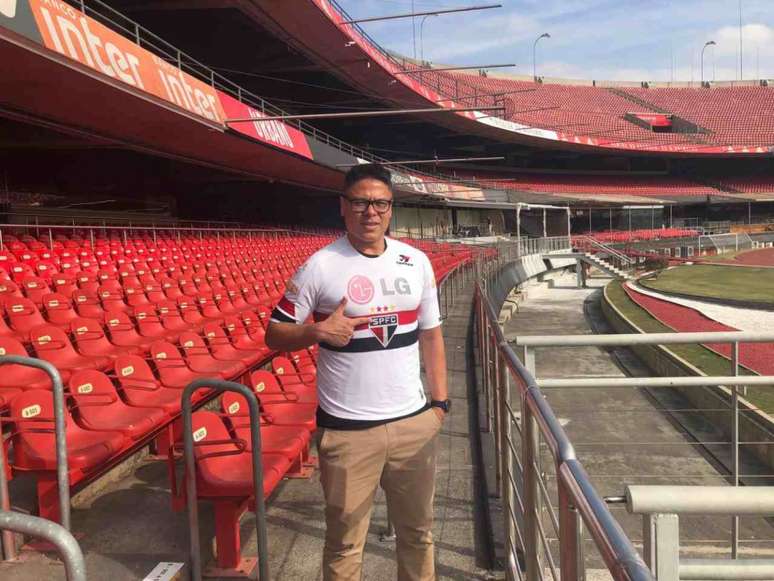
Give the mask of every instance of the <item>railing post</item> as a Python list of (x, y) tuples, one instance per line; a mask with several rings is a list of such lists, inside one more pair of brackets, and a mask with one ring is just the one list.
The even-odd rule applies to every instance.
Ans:
[(485, 419), (484, 432), (488, 433), (492, 430), (491, 421), (491, 388), (490, 381), (491, 377), (490, 372), (490, 331), (489, 329), (490, 323), (485, 311), (483, 314), (483, 326), (482, 324), (483, 334), (482, 341), (483, 345), (482, 356), (482, 375), (484, 392), (485, 408)]
[[(578, 579), (579, 548), (578, 543), (579, 532), (577, 527), (579, 520), (571, 506), (571, 498), (566, 486), (560, 477), (557, 482), (559, 533), (559, 546), (561, 579), (569, 579), (574, 580)], [(561, 459), (557, 459), (556, 474), (560, 474)]]
[[(490, 338), (490, 347), (492, 351), (491, 380), (492, 390), (492, 400), (493, 404), (491, 409), (492, 417), (489, 421), (494, 425), (494, 440), (496, 449), (501, 441), (502, 421), (502, 412), (503, 406), (500, 368), (502, 364), (501, 358), (495, 334), (493, 333)], [(494, 493), (499, 498), (501, 488), (502, 478), (502, 449), (496, 450), (495, 467), (495, 482)]]
[[(732, 390), (732, 467), (733, 485), (739, 487), (739, 471), (740, 467), (739, 448), (739, 386), (733, 385)], [(739, 517), (735, 514), (732, 518), (731, 536), (731, 549), (732, 559), (738, 559), (739, 543)], [(732, 371), (734, 376), (739, 376), (739, 342), (736, 341), (731, 344), (732, 350)]]
[[(65, 529), (70, 530), (70, 504), (69, 481), (69, 468), (66, 439), (66, 430), (64, 389), (59, 372), (51, 363), (42, 360), (14, 355), (0, 356), (0, 365), (15, 364), (40, 369), (50, 377), (52, 385), (54, 410), (55, 447), (57, 463), (56, 471), (57, 477), (57, 491), (59, 503), (59, 516), (61, 524)], [(10, 511), (10, 499), (5, 468), (6, 461), (4, 446), (0, 442), (0, 510)], [(16, 557), (16, 550), (12, 535), (5, 532), (1, 535), (5, 557), (9, 560)]]
[(526, 368), (531, 373), (533, 377), (536, 377), (535, 348), (528, 346), (523, 346), (523, 361)]
[(236, 392), (244, 397), (248, 405), (251, 429), (250, 433), (255, 523), (257, 540), (258, 576), (259, 581), (269, 581), (268, 550), (265, 503), (263, 491), (263, 467), (261, 459), (261, 434), (258, 428), (260, 415), (257, 397), (248, 387), (237, 383), (215, 379), (204, 378), (195, 380), (187, 385), (183, 392), (181, 405), (182, 411), (184, 450), (186, 498), (189, 522), (189, 538), (191, 577), (193, 581), (202, 581), (201, 554), (199, 534), (198, 505), (194, 447), (192, 428), (192, 396), (199, 389), (210, 389)]
[(522, 464), (524, 484), (524, 552), (527, 581), (539, 581), (543, 578), (540, 570), (539, 547), (538, 506), (539, 490), (536, 460), (539, 453), (539, 429), (528, 403), (530, 393), (528, 389), (522, 396)]
[(644, 514), (643, 519), (643, 549), (644, 559), (649, 568), (658, 581), (679, 581), (679, 525), (678, 514)]

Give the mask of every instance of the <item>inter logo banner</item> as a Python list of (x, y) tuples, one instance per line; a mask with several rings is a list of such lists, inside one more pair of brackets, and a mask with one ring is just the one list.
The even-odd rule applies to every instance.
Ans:
[(369, 328), (382, 346), (386, 348), (394, 336), (397, 330), (399, 322), (398, 314), (388, 314), (384, 315), (372, 316), (369, 320)]
[(218, 97), (218, 92), (211, 86), (182, 71), (99, 22), (85, 15), (76, 8), (61, 0), (0, 0), (0, 25), (10, 29), (43, 45), (47, 48), (111, 78), (173, 104), (197, 116), (223, 126), (224, 112)]

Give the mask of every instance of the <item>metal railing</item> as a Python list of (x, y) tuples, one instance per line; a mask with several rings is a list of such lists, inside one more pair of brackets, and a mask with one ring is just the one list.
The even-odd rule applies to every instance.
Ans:
[(64, 563), (67, 581), (86, 581), (86, 569), (82, 550), (73, 536), (65, 527), (46, 519), (15, 512), (0, 510), (0, 530), (8, 532), (14, 532), (45, 540), (53, 544)]
[[(68, 460), (66, 438), (66, 410), (64, 398), (64, 389), (59, 371), (51, 363), (38, 359), (13, 355), (0, 356), (0, 366), (14, 364), (38, 369), (48, 374), (51, 379), (53, 391), (54, 423), (56, 453), (57, 490), (61, 523), (64, 530), (70, 531), (70, 497)], [(0, 442), (0, 511), (10, 511), (10, 499), (6, 471), (5, 446)], [(16, 558), (16, 548), (11, 533), (4, 532), (1, 537), (4, 557), (7, 561)]]
[(568, 252), (571, 248), (571, 241), (569, 236), (556, 236), (554, 237), (530, 238), (526, 237), (514, 238), (507, 240), (500, 240), (491, 244), (484, 244), (479, 246), (494, 248), (498, 251), (498, 263), (500, 266), (526, 256), (548, 254), (556, 252)]
[(220, 392), (230, 391), (243, 395), (249, 408), (253, 488), (255, 527), (257, 539), (258, 577), (259, 581), (269, 581), (268, 546), (264, 487), (260, 425), (260, 414), (258, 401), (254, 392), (244, 385), (229, 381), (205, 378), (193, 381), (184, 390), (182, 396), (182, 410), (186, 497), (189, 526), (189, 555), (191, 566), (191, 578), (195, 581), (201, 581), (202, 577), (200, 536), (198, 513), (197, 482), (192, 425), (192, 396), (199, 389), (211, 389)]
[[(560, 388), (590, 389), (611, 388), (630, 389), (664, 387), (723, 387), (728, 389), (730, 394), (726, 403), (730, 414), (729, 427), (731, 453), (729, 483), (735, 487), (741, 486), (740, 457), (740, 419), (743, 406), (739, 399), (748, 386), (774, 386), (774, 376), (756, 375), (742, 375), (739, 355), (741, 343), (774, 343), (774, 332), (697, 332), (693, 333), (658, 333), (636, 334), (545, 336), (521, 336), (512, 341), (513, 346), (522, 347), (522, 361), (532, 377), (537, 377), (535, 353), (536, 348), (559, 347), (628, 347), (642, 345), (652, 346), (706, 344), (718, 345), (726, 344), (731, 348), (730, 376), (626, 377), (542, 378), (536, 379), (536, 385), (543, 389)], [(739, 517), (733, 515), (731, 525), (730, 547), (733, 558), (739, 555), (740, 535)]]
[(680, 558), (679, 516), (684, 515), (718, 515), (738, 517), (742, 515), (759, 516), (774, 516), (774, 487), (733, 488), (718, 486), (628, 486), (626, 492), (627, 509), (631, 514), (643, 514), (644, 548), (645, 558), (658, 580), (725, 580), (774, 580), (774, 559), (724, 559)]
[[(611, 577), (616, 581), (653, 581), (653, 576), (600, 495), (595, 490), (586, 471), (577, 459), (573, 446), (530, 373), (508, 344), (498, 323), (498, 316), (486, 295), (486, 288), (495, 272), (484, 273), (479, 269), (475, 300), (475, 315), (477, 334), (477, 354), (482, 374), (480, 383), (485, 407), (485, 430), (493, 433), (496, 451), (495, 484), (502, 499), (505, 531), (506, 574), (507, 580), (543, 581), (548, 570), (553, 579), (585, 579), (584, 529), (588, 531)], [(556, 476), (557, 512), (547, 511), (551, 518), (546, 522), (542, 517), (545, 505), (552, 505), (539, 449), (541, 439), (548, 445)], [(549, 526), (553, 529), (559, 544), (558, 564), (550, 545)]]
[(587, 236), (578, 236), (573, 238), (573, 243), (577, 245), (581, 250), (594, 252), (600, 254), (616, 267), (623, 270), (630, 270), (635, 264), (635, 260), (623, 253), (617, 250), (611, 246), (598, 241), (591, 237)]

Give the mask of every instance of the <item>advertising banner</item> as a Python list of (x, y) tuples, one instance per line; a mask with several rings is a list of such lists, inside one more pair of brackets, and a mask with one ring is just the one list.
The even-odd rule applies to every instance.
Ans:
[(171, 103), (213, 123), (223, 125), (224, 115), (217, 92), (214, 88), (186, 73), (79, 11), (72, 6), (59, 0), (0, 0), (0, 25), (12, 30), (100, 73)]
[[(242, 122), (229, 124), (230, 129), (259, 141), (302, 156), (309, 159), (314, 159), (306, 135), (299, 130), (280, 121), (257, 121), (255, 122)], [(252, 118), (259, 119), (264, 116), (261, 112), (218, 90), (218, 95), (222, 109), (225, 113), (226, 118)]]

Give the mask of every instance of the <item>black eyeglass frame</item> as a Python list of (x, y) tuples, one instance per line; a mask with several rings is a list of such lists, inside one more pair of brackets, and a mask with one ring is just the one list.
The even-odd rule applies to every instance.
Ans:
[[(393, 200), (377, 199), (372, 200), (364, 198), (352, 198), (345, 195), (341, 194), (342, 198), (348, 201), (352, 208), (356, 213), (363, 213), (367, 212), (369, 207), (373, 206), (375, 212), (381, 215), (385, 214), (390, 211), (393, 205)], [(376, 204), (387, 204), (386, 209), (380, 210)], [(363, 208), (359, 210), (355, 207), (357, 204), (363, 204)]]

